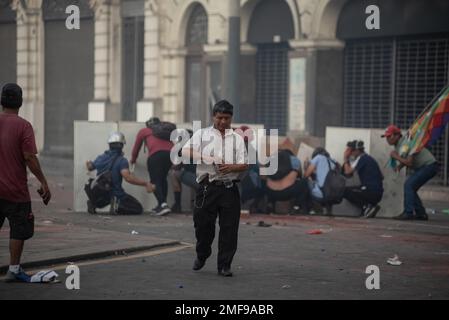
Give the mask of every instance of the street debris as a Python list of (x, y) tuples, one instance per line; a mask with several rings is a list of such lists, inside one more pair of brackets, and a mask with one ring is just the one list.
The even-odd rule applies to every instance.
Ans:
[(311, 230), (307, 232), (309, 235), (318, 235), (323, 234), (323, 231), (319, 229), (315, 229), (317, 230)]
[(432, 215), (436, 214), (436, 210), (432, 208), (426, 208), (426, 213), (429, 214), (434, 214)]
[(50, 270), (51, 271), (41, 271), (32, 276), (31, 277), (29, 282), (32, 283), (57, 283), (61, 282), (56, 278), (58, 278), (58, 274), (54, 271)]
[(388, 235), (382, 235), (379, 237), (386, 238), (391, 238), (394, 236)]
[(273, 225), (268, 224), (263, 221), (259, 221), (258, 226), (259, 227), (270, 227)]
[(130, 233), (133, 235), (139, 235), (139, 232), (138, 232), (134, 230)]
[(42, 224), (49, 225), (53, 224), (53, 221), (47, 220), (46, 220), (42, 222)]
[(289, 285), (286, 285), (282, 286), (282, 289), (289, 289), (292, 287)]
[(398, 255), (396, 255), (392, 258), (389, 258), (387, 261), (387, 263), (394, 266), (398, 266), (402, 265), (402, 263), (399, 259)]

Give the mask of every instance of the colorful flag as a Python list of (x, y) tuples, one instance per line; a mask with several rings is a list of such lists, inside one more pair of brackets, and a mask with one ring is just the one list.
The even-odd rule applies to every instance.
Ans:
[(408, 131), (406, 138), (400, 148), (400, 155), (404, 158), (419, 152), (424, 148), (430, 147), (437, 142), (440, 137), (444, 132), (445, 127), (449, 121), (449, 87), (446, 87), (433, 102), (418, 118)]

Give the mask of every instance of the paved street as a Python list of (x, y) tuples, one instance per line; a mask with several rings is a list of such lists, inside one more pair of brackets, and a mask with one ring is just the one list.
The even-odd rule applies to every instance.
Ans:
[[(0, 299), (202, 299), (396, 299), (449, 299), (449, 216), (440, 211), (446, 208), (444, 203), (430, 203), (437, 211), (428, 222), (400, 222), (382, 219), (360, 219), (294, 216), (242, 216), (239, 244), (233, 267), (234, 278), (223, 278), (216, 275), (216, 243), (214, 243), (214, 254), (202, 271), (196, 273), (191, 270), (194, 257), (194, 238), (192, 217), (188, 214), (179, 214), (161, 218), (152, 217), (148, 214), (136, 217), (112, 216), (94, 216), (70, 211), (70, 176), (50, 177), (55, 195), (55, 204), (45, 209), (38, 201), (34, 205), (36, 217), (36, 237), (26, 245), (24, 263), (55, 259), (59, 264), (51, 267), (58, 271), (62, 283), (47, 285), (13, 284), (0, 283)], [(76, 263), (81, 269), (81, 290), (69, 291), (65, 286), (67, 261)], [(366, 267), (370, 265), (377, 265), (380, 269), (380, 290), (366, 290)], [(4, 228), (0, 233), (0, 265), (7, 265), (8, 228)], [(116, 253), (84, 261), (64, 260), (64, 257), (94, 258), (97, 252)], [(400, 267), (388, 265), (387, 260), (397, 254), (403, 263)], [(323, 234), (309, 235), (309, 230), (321, 230)], [(27, 270), (47, 269), (40, 265)], [(271, 227), (259, 227), (260, 220)], [(141, 248), (136, 252), (119, 250)]]

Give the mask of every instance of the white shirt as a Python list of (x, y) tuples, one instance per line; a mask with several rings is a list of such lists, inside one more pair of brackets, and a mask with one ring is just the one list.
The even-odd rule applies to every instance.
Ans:
[[(191, 139), (186, 143), (182, 149), (184, 151), (191, 149), (205, 156), (213, 157), (221, 159), (221, 164), (247, 164), (247, 152), (243, 138), (231, 129), (227, 130), (223, 139), (221, 132), (213, 127), (202, 129), (195, 132)], [(220, 174), (219, 173), (214, 165), (210, 163), (206, 163), (202, 160), (193, 160), (193, 163), (197, 163), (197, 181), (200, 182), (208, 175), (210, 181), (238, 180), (241, 173), (232, 173), (224, 175)]]

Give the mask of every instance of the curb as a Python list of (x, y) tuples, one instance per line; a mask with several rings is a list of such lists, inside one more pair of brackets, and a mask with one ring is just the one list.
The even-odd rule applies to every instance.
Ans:
[[(67, 263), (72, 262), (79, 262), (83, 261), (99, 259), (108, 257), (112, 256), (125, 255), (130, 253), (134, 253), (167, 247), (172, 247), (183, 244), (179, 241), (174, 241), (166, 243), (152, 245), (150, 246), (145, 246), (129, 248), (112, 250), (96, 252), (78, 255), (62, 257), (51, 259), (35, 261), (27, 262), (20, 265), (26, 269), (49, 266), (54, 265)], [(0, 266), (0, 274), (4, 274), (9, 270), (9, 265)]]

